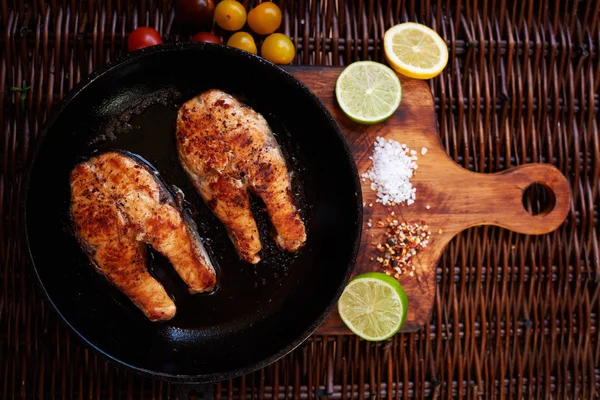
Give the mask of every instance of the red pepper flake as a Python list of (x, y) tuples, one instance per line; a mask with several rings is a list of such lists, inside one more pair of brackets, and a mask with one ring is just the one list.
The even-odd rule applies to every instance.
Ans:
[(428, 225), (419, 223), (404, 222), (400, 223), (397, 219), (386, 217), (387, 225), (379, 223), (381, 227), (385, 227), (383, 234), (382, 241), (376, 244), (376, 251), (381, 254), (376, 258), (377, 262), (381, 265), (385, 273), (396, 278), (406, 273), (412, 277), (414, 273), (413, 257), (418, 255), (420, 251), (426, 248), (431, 237), (431, 232)]

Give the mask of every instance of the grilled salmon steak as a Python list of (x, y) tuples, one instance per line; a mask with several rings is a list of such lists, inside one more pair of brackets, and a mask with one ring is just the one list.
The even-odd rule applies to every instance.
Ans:
[(216, 282), (215, 271), (192, 223), (176, 205), (173, 197), (154, 172), (130, 155), (114, 152), (107, 152), (79, 164), (72, 170), (70, 178), (71, 192), (71, 217), (76, 235), (81, 245), (99, 272), (128, 297), (152, 321), (172, 319), (176, 312), (176, 306), (163, 287), (148, 271), (146, 265), (146, 243), (169, 259), (176, 271), (188, 287), (191, 294), (213, 290)]
[(291, 183), (285, 159), (269, 125), (262, 115), (223, 91), (211, 89), (184, 103), (179, 111), (176, 126), (176, 136), (180, 162), (206, 204), (224, 225), (239, 255), (243, 260), (255, 264), (259, 262), (262, 247), (256, 223), (250, 209), (249, 190), (262, 199), (265, 205), (273, 227), (273, 237), (278, 247), (285, 251), (293, 252), (301, 248), (306, 240), (305, 226), (293, 201)]

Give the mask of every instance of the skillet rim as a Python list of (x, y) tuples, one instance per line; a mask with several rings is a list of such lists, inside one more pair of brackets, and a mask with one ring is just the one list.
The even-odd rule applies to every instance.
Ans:
[[(97, 355), (119, 367), (124, 367), (131, 371), (140, 375), (174, 383), (191, 384), (212, 383), (241, 376), (253, 372), (271, 364), (287, 355), (307, 340), (323, 322), (336, 305), (354, 269), (361, 243), (363, 214), (362, 193), (358, 169), (348, 142), (337, 121), (316, 94), (292, 74), (279, 66), (251, 53), (231, 47), (209, 43), (181, 42), (173, 42), (152, 46), (128, 53), (113, 61), (109, 62), (92, 72), (84, 79), (75, 85), (63, 98), (53, 105), (47, 118), (40, 129), (24, 169), (19, 203), (20, 229), (27, 262), (33, 274), (35, 282), (44, 299), (58, 316), (60, 321), (87, 347), (92, 349)], [(355, 192), (355, 215), (357, 221), (350, 259), (346, 266), (343, 279), (328, 304), (313, 322), (297, 337), (279, 350), (256, 362), (221, 372), (194, 375), (165, 373), (131, 365), (99, 348), (78, 331), (61, 312), (49, 295), (39, 274), (32, 254), (27, 227), (27, 206), (30, 180), (36, 165), (36, 160), (48, 133), (62, 113), (78, 95), (96, 80), (115, 69), (136, 62), (143, 62), (144, 57), (157, 53), (176, 51), (202, 51), (207, 48), (219, 52), (230, 52), (260, 68), (271, 70), (269, 74), (277, 74), (281, 80), (303, 92), (317, 109), (321, 112), (336, 135), (345, 155), (352, 173)]]

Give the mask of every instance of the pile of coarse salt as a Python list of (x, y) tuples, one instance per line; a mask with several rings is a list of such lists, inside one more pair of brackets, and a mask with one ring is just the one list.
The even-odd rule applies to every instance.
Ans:
[(371, 190), (377, 190), (377, 201), (385, 205), (389, 204), (393, 205), (405, 202), (409, 205), (413, 204), (416, 198), (416, 188), (413, 188), (410, 179), (418, 167), (416, 162), (417, 158), (415, 150), (411, 150), (405, 145), (391, 139), (387, 140), (381, 137), (377, 137), (374, 146), (373, 154), (370, 158), (372, 161), (372, 166), (370, 170), (362, 174), (363, 179), (369, 179), (372, 181), (371, 186)]

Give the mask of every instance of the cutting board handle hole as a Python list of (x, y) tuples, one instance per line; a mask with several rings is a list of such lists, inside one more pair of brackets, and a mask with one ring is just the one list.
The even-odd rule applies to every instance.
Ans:
[(556, 197), (554, 191), (548, 186), (539, 182), (531, 183), (523, 192), (522, 201), (523, 206), (527, 212), (534, 216), (542, 216), (551, 212), (554, 208), (556, 204)]

